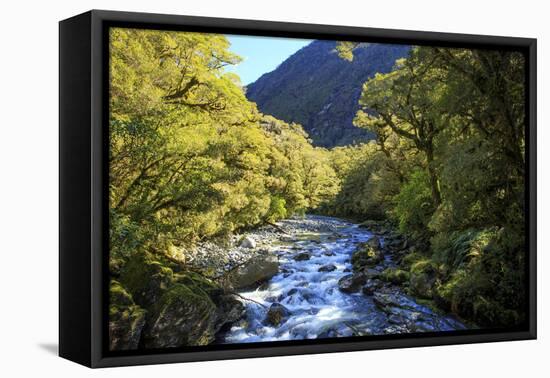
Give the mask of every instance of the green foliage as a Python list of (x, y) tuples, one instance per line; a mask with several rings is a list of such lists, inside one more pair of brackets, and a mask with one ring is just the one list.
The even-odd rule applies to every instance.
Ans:
[(109, 193), (111, 261), (114, 273), (134, 254), (144, 251), (155, 250), (182, 261), (185, 248), (200, 239), (226, 235), (238, 229), (250, 227), (316, 208), (338, 193), (339, 183), (326, 150), (313, 147), (300, 125), (286, 123), (258, 113), (255, 105), (247, 100), (237, 77), (225, 71), (224, 66), (238, 63), (241, 59), (229, 51), (229, 42), (223, 35), (113, 28), (110, 35), (110, 189)]
[(379, 149), (374, 142), (358, 146), (340, 147), (331, 150), (331, 162), (341, 181), (341, 189), (333, 200), (327, 204), (325, 211), (329, 214), (351, 216), (356, 218), (383, 219), (391, 208), (393, 196), (398, 193), (400, 184), (400, 164), (396, 161), (392, 161)]
[[(349, 151), (347, 160), (335, 153), (334, 161), (350, 164), (341, 177), (343, 189), (333, 202), (353, 217), (368, 218), (381, 215), (397, 221), (401, 232), (416, 240), (422, 248), (422, 253), (410, 253), (402, 259), (401, 267), (410, 271), (410, 290), (414, 295), (431, 298), (462, 316), (485, 326), (514, 326), (524, 319), (525, 288), (525, 204), (524, 181), (525, 164), (524, 105), (524, 56), (515, 52), (415, 47), (407, 59), (398, 61), (393, 72), (376, 75), (364, 84), (360, 100), (361, 109), (354, 120), (356, 126), (377, 132), (377, 149), (363, 151), (363, 158)], [(377, 185), (374, 172), (392, 172), (395, 181), (390, 190), (385, 182), (386, 197), (376, 197), (370, 188)], [(338, 48), (340, 56), (349, 61), (356, 52), (357, 44), (341, 43)], [(345, 207), (344, 195), (351, 200)]]
[(427, 227), (435, 208), (431, 194), (429, 184), (429, 178), (425, 171), (417, 170), (411, 174), (409, 180), (401, 189), (398, 195), (395, 196), (395, 206), (391, 215), (398, 220), (400, 232), (407, 234), (416, 239), (421, 239), (426, 236), (427, 231)]
[(269, 212), (267, 219), (270, 221), (274, 221), (278, 219), (283, 219), (287, 216), (286, 202), (284, 198), (282, 198), (274, 196), (271, 199), (270, 207)]
[(434, 252), (433, 258), (440, 263), (444, 264), (453, 270), (461, 269), (472, 260), (478, 258), (482, 255), (484, 250), (496, 234), (496, 229), (484, 230), (479, 231), (470, 229), (463, 231), (457, 231), (450, 234), (437, 234), (432, 241)]

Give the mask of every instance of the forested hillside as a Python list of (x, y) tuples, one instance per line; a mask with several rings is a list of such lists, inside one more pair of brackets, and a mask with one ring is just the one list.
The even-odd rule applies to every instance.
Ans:
[(336, 50), (336, 41), (314, 41), (288, 58), (275, 70), (265, 74), (253, 83), (247, 86), (246, 95), (251, 101), (256, 102), (260, 111), (286, 121), (300, 123), (312, 140), (314, 145), (327, 147), (340, 146), (374, 139), (374, 133), (354, 127), (352, 122), (356, 112), (359, 108), (358, 101), (361, 91), (362, 83), (377, 73), (386, 73), (392, 70), (396, 59), (407, 56), (410, 46), (369, 44), (356, 52), (354, 60), (348, 63), (339, 57)]

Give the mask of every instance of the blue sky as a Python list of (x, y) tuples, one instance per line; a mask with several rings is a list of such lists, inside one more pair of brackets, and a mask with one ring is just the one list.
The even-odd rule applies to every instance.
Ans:
[(226, 35), (231, 44), (230, 50), (239, 55), (243, 60), (239, 65), (226, 67), (227, 71), (234, 72), (240, 76), (242, 84), (245, 85), (252, 83), (263, 74), (274, 70), (282, 62), (296, 51), (312, 42), (311, 40), (298, 39), (248, 36), (230, 35)]

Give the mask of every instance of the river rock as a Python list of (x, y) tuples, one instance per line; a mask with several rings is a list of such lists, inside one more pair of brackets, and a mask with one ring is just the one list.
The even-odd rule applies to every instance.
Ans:
[(254, 286), (255, 285), (266, 281), (278, 273), (279, 269), (278, 259), (276, 255), (269, 253), (263, 253), (255, 256), (248, 261), (243, 265), (236, 268), (225, 275), (222, 280), (225, 286), (235, 290)]
[(377, 232), (376, 231), (379, 229), (380, 225), (380, 222), (373, 220), (366, 220), (359, 224), (359, 227), (368, 229), (368, 230)]
[(231, 295), (224, 294), (213, 298), (213, 302), (217, 305), (217, 321), (215, 325), (215, 329), (218, 330), (227, 325), (230, 325), (239, 321), (245, 317), (246, 313), (246, 309), (243, 303)]
[(310, 254), (306, 252), (302, 252), (293, 257), (295, 261), (306, 261), (310, 259), (311, 257), (311, 255)]
[(410, 274), (409, 287), (410, 293), (418, 297), (429, 299), (433, 298), (434, 294), (434, 288), (437, 276), (437, 268), (429, 261), (420, 261), (412, 265)]
[(270, 307), (266, 315), (265, 322), (267, 324), (276, 327), (282, 324), (287, 320), (291, 313), (286, 307), (279, 303), (273, 303)]
[(354, 274), (347, 275), (341, 278), (338, 282), (339, 289), (343, 292), (348, 293), (353, 293), (359, 291), (362, 285), (366, 284), (367, 277), (362, 273), (356, 273)]
[(297, 293), (298, 293), (299, 290), (297, 288), (293, 288), (291, 289), (287, 292), (287, 296), (291, 296)]
[(173, 271), (154, 258), (151, 254), (145, 253), (137, 253), (129, 259), (125, 266), (121, 269), (120, 280), (121, 284), (127, 289), (136, 303), (144, 308), (148, 308), (154, 305), (160, 298), (168, 287), (172, 284), (174, 277)]
[(378, 278), (381, 274), (381, 272), (375, 269), (371, 268), (367, 268), (363, 270), (363, 272), (366, 276), (369, 279), (373, 279)]
[(401, 307), (406, 306), (406, 302), (399, 294), (393, 293), (381, 293), (375, 292), (373, 296), (373, 301), (379, 308), (383, 309), (389, 307)]
[(374, 249), (379, 249), (381, 248), (381, 244), (380, 239), (376, 236), (372, 236), (366, 243), (366, 245)]
[(365, 284), (362, 289), (362, 293), (370, 296), (372, 295), (383, 286), (383, 284), (380, 280), (376, 279), (367, 279), (366, 283)]
[(207, 345), (215, 339), (216, 327), (219, 323), (217, 308), (208, 295), (201, 290), (194, 290), (182, 284), (176, 284), (162, 296), (149, 313), (147, 324), (143, 332), (143, 347), (148, 348), (160, 348), (177, 347), (191, 345)]
[(388, 268), (384, 270), (380, 276), (384, 281), (399, 285), (409, 281), (410, 276), (409, 272), (396, 268)]
[(333, 264), (328, 264), (323, 266), (318, 269), (319, 272), (331, 272), (337, 269), (337, 267)]
[(383, 261), (383, 253), (380, 248), (375, 248), (371, 245), (377, 244), (375, 242), (371, 242), (371, 244), (368, 242), (359, 244), (357, 248), (352, 255), (351, 261), (353, 266), (354, 271), (360, 271), (366, 268), (375, 266)]
[(243, 238), (240, 244), (241, 247), (245, 248), (252, 249), (256, 248), (256, 244), (255, 240), (248, 236)]

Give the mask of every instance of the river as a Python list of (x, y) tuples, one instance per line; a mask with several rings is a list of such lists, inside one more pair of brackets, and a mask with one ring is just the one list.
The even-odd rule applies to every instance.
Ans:
[[(276, 245), (272, 246), (272, 250), (279, 258), (279, 272), (268, 281), (254, 290), (241, 291), (242, 300), (246, 307), (246, 317), (232, 326), (223, 339), (222, 343), (235, 343), (356, 336), (435, 331), (465, 330), (465, 325), (450, 315), (438, 313), (409, 296), (397, 285), (387, 284), (366, 296), (361, 290), (353, 294), (340, 291), (338, 281), (351, 273), (351, 255), (360, 243), (367, 241), (374, 236), (370, 231), (355, 224), (337, 218), (309, 216), (302, 219), (282, 221), (281, 228), (293, 231)], [(269, 310), (273, 305), (284, 310), (275, 325), (266, 319)], [(387, 253), (381, 263), (373, 269), (380, 271), (395, 266), (392, 255)], [(381, 241), (383, 247), (384, 241), (382, 236)]]

